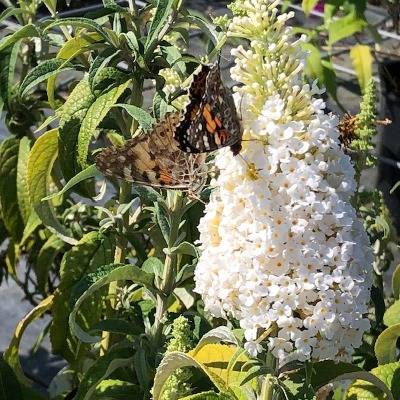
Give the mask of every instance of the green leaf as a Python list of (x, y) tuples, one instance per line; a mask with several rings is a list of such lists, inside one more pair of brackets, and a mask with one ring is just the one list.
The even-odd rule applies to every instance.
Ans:
[(59, 149), (60, 165), (64, 176), (67, 181), (74, 177), (77, 173), (82, 170), (78, 162), (78, 148), (79, 136), (81, 125), (90, 107), (95, 102), (96, 97), (92, 92), (90, 88), (87, 75), (76, 86), (69, 96), (62, 108), (60, 114)]
[(82, 342), (89, 343), (95, 343), (101, 340), (101, 337), (95, 337), (87, 333), (80, 327), (76, 317), (77, 317), (80, 308), (86, 299), (93, 298), (93, 294), (100, 289), (111, 282), (121, 280), (121, 281), (130, 280), (136, 283), (147, 287), (151, 287), (154, 280), (154, 275), (146, 273), (139, 268), (133, 265), (126, 265), (122, 266), (117, 264), (112, 264), (108, 265), (103, 265), (99, 270), (83, 279), (75, 289), (71, 297), (71, 302), (75, 304), (69, 318), (69, 323), (72, 331)]
[(54, 58), (42, 62), (37, 66), (30, 71), (25, 78), (22, 83), (19, 89), (19, 96), (22, 97), (32, 88), (40, 83), (46, 81), (50, 77), (55, 75), (61, 72), (70, 70), (74, 70), (76, 68), (70, 63), (62, 59)]
[(34, 24), (27, 24), (17, 31), (10, 35), (8, 35), (0, 39), (0, 51), (9, 46), (13, 44), (21, 39), (35, 37), (40, 37), (40, 34)]
[(101, 37), (98, 33), (94, 32), (87, 32), (80, 36), (75, 36), (66, 41), (58, 52), (57, 55), (57, 59), (70, 60), (75, 57), (84, 52), (92, 50), (97, 42), (101, 41)]
[(3, 358), (4, 357), (0, 356), (0, 398), (3, 400), (11, 399), (16, 400), (23, 400), (20, 384), (17, 378), (12, 369)]
[(307, 74), (314, 78), (318, 79), (319, 85), (326, 88), (332, 97), (338, 104), (343, 109), (337, 97), (337, 79), (333, 65), (330, 59), (322, 59), (320, 49), (309, 43), (305, 43), (302, 45), (302, 49), (309, 52), (307, 59), (307, 65), (306, 70)]
[(162, 91), (157, 91), (154, 96), (153, 99), (153, 106), (152, 104), (153, 113), (156, 119), (160, 119), (169, 111), (173, 111), (169, 109), (171, 107), (167, 102), (165, 93)]
[(391, 326), (383, 331), (378, 337), (375, 343), (375, 354), (379, 364), (381, 365), (390, 363), (396, 361), (397, 357), (397, 341), (400, 335), (400, 324), (396, 324)]
[(163, 200), (159, 199), (161, 200), (158, 201), (154, 204), (155, 212), (156, 219), (161, 232), (166, 243), (169, 243), (170, 229), (170, 217), (164, 206)]
[[(163, 392), (165, 384), (170, 375), (178, 368), (193, 366), (203, 371), (220, 391), (225, 392), (233, 396), (235, 394), (237, 399), (247, 399), (241, 395), (243, 388), (240, 388), (240, 384), (247, 375), (247, 371), (240, 370), (242, 366), (250, 360), (245, 353), (241, 351), (238, 357), (237, 352), (238, 348), (220, 344), (208, 344), (195, 353), (191, 351), (187, 354), (180, 352), (172, 352), (167, 354), (158, 366), (154, 381), (153, 392), (153, 399), (156, 400), (160, 398)], [(255, 390), (257, 387), (257, 382), (255, 378), (244, 385)], [(228, 368), (231, 360), (234, 360), (235, 368)]]
[[(70, 310), (70, 298), (77, 283), (90, 272), (94, 272), (102, 265), (109, 264), (114, 258), (115, 245), (114, 240), (96, 232), (90, 232), (79, 241), (79, 243), (70, 250), (66, 252), (62, 260), (60, 272), (60, 282), (55, 294), (53, 309), (53, 320), (50, 331), (50, 337), (52, 345), (52, 349), (54, 353), (63, 355), (67, 360), (71, 362), (88, 350), (88, 346), (80, 345), (77, 354), (78, 341), (69, 328), (68, 321)], [(81, 307), (77, 316), (78, 322), (87, 329), (95, 322), (99, 320), (102, 310), (103, 302), (100, 301), (102, 293), (98, 292), (85, 302), (85, 304)]]
[(18, 203), (20, 212), (25, 225), (26, 225), (33, 210), (30, 203), (28, 192), (27, 178), (28, 160), (30, 149), (31, 141), (26, 137), (21, 139), (19, 148), (17, 168), (17, 185)]
[(239, 346), (237, 340), (230, 329), (224, 326), (221, 326), (210, 331), (204, 334), (196, 346), (194, 350), (192, 350), (194, 356), (198, 350), (199, 351), (205, 346), (209, 344), (213, 344), (222, 342), (232, 344), (235, 346)]
[(101, 320), (92, 325), (90, 330), (91, 332), (102, 331), (106, 331), (114, 333), (121, 334), (126, 336), (131, 335), (139, 335), (143, 333), (144, 327), (132, 323), (125, 320), (115, 319), (108, 319), (106, 320)]
[(20, 362), (18, 352), (19, 354), (19, 348), (23, 334), (29, 325), (34, 321), (41, 316), (52, 307), (53, 297), (53, 294), (47, 298), (43, 300), (35, 307), (23, 318), (19, 322), (17, 326), (12, 339), (8, 347), (4, 353), (4, 358), (13, 369), (20, 382), (26, 386), (30, 386), (32, 382), (24, 375)]
[[(111, 349), (108, 353), (98, 359), (92, 364), (84, 375), (74, 398), (76, 400), (86, 400), (93, 399), (92, 395), (96, 389), (97, 385), (101, 383), (104, 379), (108, 377), (117, 369), (123, 367), (128, 366), (132, 363), (135, 351), (132, 344), (131, 348), (126, 345), (123, 347)], [(131, 397), (132, 399), (132, 392)]]
[[(16, 72), (16, 66), (17, 58), (20, 46), (20, 42), (18, 40), (17, 42), (9, 46), (0, 52), (0, 102), (2, 98), (8, 109), (11, 108), (13, 88), (14, 84), (14, 76)], [(0, 106), (0, 111), (2, 108)]]
[(51, 269), (53, 265), (55, 258), (59, 255), (65, 244), (59, 237), (55, 235), (51, 235), (43, 245), (40, 250), (38, 256), (37, 256), (35, 265), (34, 265), (38, 289), (40, 293), (44, 295), (46, 292), (46, 285), (48, 281), (48, 276)]
[(93, 92), (95, 83), (99, 81), (98, 75), (100, 74), (103, 69), (107, 67), (114, 58), (118, 57), (120, 51), (116, 51), (112, 48), (106, 48), (100, 55), (95, 58), (93, 62), (90, 66), (89, 73), (89, 84)]
[(20, 145), (20, 140), (13, 136), (11, 136), (3, 141), (0, 147), (0, 202), (2, 213), (2, 217), (7, 230), (10, 236), (14, 239), (16, 243), (19, 243), (22, 237), (24, 226), (23, 220), (19, 209), (18, 198), (18, 192), (17, 188), (18, 180), (17, 170), (19, 149)]
[(75, 244), (76, 240), (70, 236), (69, 232), (61, 225), (56, 216), (53, 205), (49, 202), (42, 202), (42, 198), (46, 197), (49, 193), (49, 186), (52, 182), (51, 177), (51, 172), (58, 153), (58, 130), (54, 129), (46, 132), (37, 139), (31, 150), (28, 161), (27, 182), (29, 190), (29, 196), (31, 205), (35, 210), (37, 214), (50, 231), (56, 234), (64, 241), (71, 244)]
[(353, 383), (348, 389), (344, 399), (350, 400), (354, 399), (373, 400), (393, 400), (399, 398), (400, 392), (399, 380), (398, 380), (400, 364), (399, 362), (394, 362), (396, 363), (385, 364), (371, 370), (371, 373), (364, 372), (364, 376), (349, 378), (352, 379), (357, 378), (358, 380)]
[(352, 12), (342, 17), (332, 21), (329, 25), (328, 29), (329, 35), (329, 44), (332, 45), (338, 41), (353, 35), (354, 34), (362, 31), (364, 27), (368, 25), (367, 21), (363, 17), (359, 16), (356, 12)]
[(149, 258), (145, 260), (145, 261), (141, 267), (141, 269), (147, 273), (156, 275), (157, 276), (161, 276), (163, 268), (164, 265), (162, 261), (155, 257), (149, 257)]
[(140, 393), (141, 390), (140, 387), (129, 382), (113, 379), (102, 379), (91, 396), (89, 400), (103, 400), (107, 399), (126, 400), (132, 400), (132, 393)]
[(0, 22), (4, 21), (13, 16), (23, 14), (24, 11), (22, 9), (18, 8), (6, 8), (0, 15)]
[(396, 268), (393, 274), (392, 279), (392, 285), (394, 297), (397, 301), (398, 300), (400, 299), (400, 263)]
[(308, 17), (310, 13), (314, 8), (315, 6), (318, 2), (318, 0), (303, 0), (302, 3), (302, 8), (304, 12)]
[(68, 25), (85, 28), (93, 31), (98, 33), (107, 42), (109, 42), (109, 37), (108, 37), (106, 29), (94, 21), (90, 19), (81, 17), (82, 18), (65, 18), (57, 20), (49, 24), (45, 29), (45, 32), (55, 27), (60, 26), (68, 26)]
[(393, 325), (398, 324), (400, 323), (400, 300), (397, 300), (387, 309), (384, 315), (383, 321), (385, 325), (389, 327)]
[(133, 105), (123, 104), (116, 104), (115, 107), (120, 107), (125, 109), (128, 113), (128, 114), (132, 116), (144, 130), (148, 130), (151, 129), (155, 122), (155, 119), (148, 113), (142, 109)]
[(199, 255), (197, 247), (191, 243), (187, 242), (182, 242), (176, 247), (172, 247), (169, 252), (172, 254), (185, 254), (198, 258)]
[(42, 201), (47, 201), (62, 195), (64, 194), (73, 187), (79, 183), (94, 177), (101, 176), (103, 175), (97, 170), (97, 169), (95, 165), (93, 164), (80, 172), (67, 182), (67, 184), (58, 192), (52, 194), (43, 198), (42, 197)]
[(215, 27), (207, 20), (200, 14), (199, 14), (195, 16), (193, 15), (188, 15), (181, 19), (182, 22), (187, 22), (198, 27), (211, 41), (212, 43), (217, 44), (218, 44), (218, 49), (221, 48), (225, 41), (220, 40), (216, 33)]
[(337, 381), (342, 375), (347, 374), (358, 372), (363, 372), (363, 369), (355, 365), (347, 363), (341, 362), (336, 363), (335, 361), (328, 360), (313, 363), (313, 369), (316, 372), (312, 374), (311, 380), (312, 386), (316, 389), (321, 387), (333, 381)]
[(356, 73), (357, 77), (362, 93), (365, 93), (365, 91), (372, 78), (372, 59), (371, 52), (369, 46), (365, 45), (357, 45), (352, 47), (350, 51), (350, 59), (351, 57), (353, 67)]
[(175, 1), (173, 0), (158, 0), (157, 5), (153, 19), (150, 26), (147, 34), (147, 38), (145, 44), (145, 54), (150, 49), (154, 48), (154, 43), (162, 39), (157, 37), (164, 28), (167, 23), (168, 18), (171, 12), (172, 6)]
[(26, 241), (33, 233), (38, 227), (42, 225), (42, 223), (36, 212), (32, 212), (28, 220), (24, 230), (22, 239), (21, 240), (21, 245), (24, 245)]
[(82, 124), (79, 132), (78, 147), (78, 162), (81, 168), (87, 168), (87, 157), (89, 144), (92, 136), (101, 122), (107, 114), (113, 105), (114, 105), (131, 82), (127, 80), (116, 87), (112, 88), (105, 93), (98, 96), (88, 109), (86, 114), (82, 121)]

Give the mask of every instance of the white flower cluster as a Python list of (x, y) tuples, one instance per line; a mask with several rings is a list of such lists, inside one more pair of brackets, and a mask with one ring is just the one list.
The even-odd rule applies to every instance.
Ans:
[(242, 121), (244, 136), (242, 153), (234, 157), (229, 150), (218, 155), (216, 164), (221, 173), (213, 184), (217, 189), (213, 193), (199, 226), (202, 254), (195, 273), (196, 291), (201, 294), (207, 310), (217, 317), (235, 317), (245, 332), (246, 348), (253, 356), (261, 351), (260, 336), (270, 329), (269, 348), (281, 363), (291, 360), (328, 359), (348, 361), (353, 349), (360, 346), (363, 333), (369, 328), (369, 321), (365, 318), (372, 282), (372, 263), (374, 259), (366, 233), (349, 201), (356, 189), (354, 171), (349, 158), (342, 151), (338, 143), (337, 118), (323, 113), (324, 103), (313, 98), (319, 88), (301, 84), (300, 76), (305, 56), (297, 42), (292, 41), (291, 29), (284, 24), (290, 15), (277, 15), (276, 5), (264, 0), (242, 0), (240, 4), (247, 14), (233, 19), (230, 29), (232, 35), (252, 38), (250, 50), (236, 49), (233, 53), (237, 58), (232, 77), (242, 83), (235, 96)]

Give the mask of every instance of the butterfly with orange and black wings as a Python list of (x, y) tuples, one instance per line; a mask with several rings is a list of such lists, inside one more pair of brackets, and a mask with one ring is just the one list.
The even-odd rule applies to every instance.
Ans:
[(203, 64), (199, 73), (195, 75), (189, 89), (189, 100), (182, 118), (173, 134), (178, 143), (178, 147), (183, 151), (190, 153), (201, 153), (214, 151), (229, 145), (234, 155), (237, 155), (241, 149), (242, 132), (233, 97), (230, 89), (225, 86), (222, 81), (220, 69), (218, 64)]
[(199, 192), (205, 184), (207, 176), (205, 162), (205, 154), (189, 154), (180, 150), (177, 143), (173, 137), (173, 133), (182, 116), (182, 112), (172, 112), (167, 114), (163, 120), (157, 122), (148, 134), (138, 136), (128, 140), (121, 146), (111, 146), (104, 149), (96, 156), (96, 167), (104, 174), (127, 181), (159, 188), (185, 190), (195, 193)]

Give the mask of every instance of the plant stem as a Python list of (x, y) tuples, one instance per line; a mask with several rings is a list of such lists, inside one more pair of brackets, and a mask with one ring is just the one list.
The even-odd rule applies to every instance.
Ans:
[[(114, 281), (109, 284), (108, 295), (109, 300), (106, 304), (106, 319), (114, 318), (115, 316), (116, 297), (117, 293), (117, 288), (122, 286), (126, 283), (123, 281)], [(119, 238), (115, 251), (114, 258), (114, 263), (125, 263), (126, 251), (128, 241), (122, 234)], [(102, 331), (102, 340), (101, 344), (100, 355), (104, 355), (113, 343), (111, 331)], [(131, 186), (126, 182), (122, 182), (120, 192), (119, 199), (120, 205), (126, 202), (130, 196), (131, 192)], [(123, 216), (123, 226), (129, 226), (129, 213), (125, 213)]]
[(168, 191), (167, 196), (167, 202), (170, 212), (170, 231), (163, 271), (163, 275), (157, 295), (155, 318), (153, 329), (154, 344), (159, 347), (158, 345), (160, 342), (162, 335), (162, 319), (164, 318), (167, 306), (167, 301), (174, 289), (177, 272), (177, 257), (175, 253), (171, 253), (170, 251), (176, 244), (178, 238), (180, 225), (182, 216), (182, 210), (184, 202), (182, 193), (178, 191)]

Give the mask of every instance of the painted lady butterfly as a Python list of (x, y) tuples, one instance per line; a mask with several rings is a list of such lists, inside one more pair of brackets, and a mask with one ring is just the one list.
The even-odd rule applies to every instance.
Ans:
[(166, 114), (165, 119), (156, 123), (148, 134), (139, 136), (126, 141), (122, 146), (115, 147), (111, 146), (104, 149), (96, 156), (96, 166), (102, 173), (128, 181), (150, 186), (171, 189), (187, 190), (194, 193), (201, 191), (207, 179), (207, 169), (205, 163), (205, 154), (189, 154), (180, 150), (177, 143), (173, 138), (173, 133), (182, 116), (182, 112), (173, 112)]
[(126, 181), (162, 188), (186, 190), (196, 193), (200, 191), (206, 182), (207, 174), (207, 169), (205, 165), (205, 153), (230, 145), (233, 155), (240, 153), (242, 132), (231, 92), (222, 82), (219, 66), (215, 63), (202, 66), (201, 70), (194, 78), (189, 90), (189, 102), (185, 110), (181, 112), (174, 112), (166, 114), (165, 119), (156, 123), (150, 133), (128, 140), (122, 146), (103, 149), (96, 157), (96, 167), (106, 175), (117, 177)]
[(212, 64), (203, 64), (199, 73), (195, 75), (192, 83), (189, 89), (189, 100), (183, 117), (177, 126), (173, 137), (178, 141), (180, 150), (190, 153), (199, 153), (210, 152), (229, 145), (234, 155), (237, 155), (241, 149), (241, 143), (242, 133), (239, 119), (237, 115), (233, 97), (231, 91), (222, 82), (220, 69), (218, 63)]

